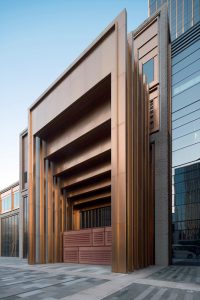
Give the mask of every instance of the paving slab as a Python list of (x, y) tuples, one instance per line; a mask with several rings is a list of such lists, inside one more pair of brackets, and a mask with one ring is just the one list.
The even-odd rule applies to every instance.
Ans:
[(15, 258), (6, 258), (0, 257), (0, 299), (15, 300), (24, 299), (37, 300), (41, 299), (46, 300), (98, 300), (102, 299), (109, 300), (144, 300), (195, 300), (200, 299), (200, 267), (190, 266), (174, 266), (162, 267), (154, 266), (128, 274), (112, 273), (110, 266), (104, 266), (69, 264), (60, 263), (40, 265), (28, 265), (27, 260)]

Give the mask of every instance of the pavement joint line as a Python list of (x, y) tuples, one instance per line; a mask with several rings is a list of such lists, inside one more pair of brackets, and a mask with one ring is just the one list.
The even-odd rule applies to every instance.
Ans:
[[(7, 299), (11, 298), (11, 300), (13, 296), (18, 296), (19, 298), (21, 294), (25, 294), (29, 292), (35, 291), (42, 290), (46, 288), (58, 285), (62, 283), (69, 282), (71, 282), (69, 281), (64, 281), (54, 284), (49, 284), (48, 286), (42, 287), (35, 289), (25, 292), (19, 293), (12, 295), (2, 298), (0, 298), (1, 299), (5, 299), (9, 298)], [(74, 281), (73, 278), (71, 281)]]
[(163, 288), (170, 288), (188, 291), (195, 291), (199, 292), (200, 290), (200, 286), (196, 284), (171, 282), (152, 280), (154, 279), (135, 279), (131, 277), (129, 280), (124, 280), (124, 282), (119, 278), (116, 280), (111, 281), (98, 285), (99, 286), (89, 288), (79, 293), (61, 298), (60, 300), (83, 300), (87, 298), (89, 300), (100, 300), (105, 298), (106, 297), (118, 292), (122, 289), (128, 287), (128, 286), (136, 283), (137, 284), (150, 285), (148, 286)]
[[(3, 285), (0, 284), (0, 288), (3, 287), (14, 285), (14, 284), (25, 283), (29, 281), (33, 282), (34, 281), (38, 281), (40, 280), (52, 278), (59, 275), (67, 275), (65, 274), (58, 274), (54, 275), (56, 274), (52, 275), (50, 273), (47, 277), (47, 273), (46, 276), (39, 279), (37, 278), (33, 279), (27, 278), (27, 280), (17, 281), (13, 283), (10, 283)], [(69, 274), (68, 276), (70, 276)], [(0, 281), (1, 283), (1, 279)]]

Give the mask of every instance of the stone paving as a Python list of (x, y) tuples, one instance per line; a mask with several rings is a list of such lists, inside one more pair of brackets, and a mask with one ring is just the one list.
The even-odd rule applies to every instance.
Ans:
[(109, 266), (96, 266), (69, 264), (64, 264), (28, 265), (26, 260), (14, 258), (6, 258), (0, 257), (0, 299), (8, 299), (12, 300), (19, 299), (35, 299), (54, 300), (58, 299), (63, 300), (95, 300), (99, 299), (116, 300), (120, 299), (125, 300), (141, 300), (145, 299), (158, 300), (195, 300), (200, 299), (200, 267), (175, 266), (163, 267), (154, 266), (128, 274), (120, 274), (112, 273)]

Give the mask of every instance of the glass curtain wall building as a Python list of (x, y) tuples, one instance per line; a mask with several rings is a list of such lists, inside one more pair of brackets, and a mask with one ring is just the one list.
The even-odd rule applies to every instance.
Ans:
[(149, 0), (149, 16), (150, 16), (165, 3), (169, 4), (168, 5), (168, 13), (171, 35), (171, 39), (172, 41), (178, 37), (183, 33), (185, 32), (194, 25), (200, 20), (200, 0)]
[(173, 263), (200, 264), (200, 92), (200, 24), (197, 24), (181, 37), (172, 43), (172, 177), (172, 181), (173, 185), (172, 190), (172, 214), (173, 224), (172, 253)]

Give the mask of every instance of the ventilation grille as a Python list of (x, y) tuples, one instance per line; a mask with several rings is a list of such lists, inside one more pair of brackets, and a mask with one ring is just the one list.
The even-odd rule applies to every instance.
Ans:
[(200, 22), (198, 22), (198, 23), (184, 33), (171, 44), (171, 54), (172, 58), (184, 50), (189, 46), (194, 43), (198, 40), (200, 39)]
[(64, 248), (64, 262), (69, 263), (78, 263), (79, 261), (79, 254), (78, 247), (73, 247), (69, 248)]
[(109, 265), (111, 264), (112, 256), (112, 252), (111, 247), (81, 247), (79, 250), (79, 263), (88, 264), (98, 264)]
[(105, 231), (105, 245), (107, 246), (111, 246), (112, 244), (112, 228), (106, 228)]
[(82, 230), (78, 231), (67, 232), (67, 234), (64, 234), (64, 247), (84, 246), (92, 246), (92, 234), (91, 229)]
[(101, 229), (93, 229), (93, 246), (104, 246), (104, 236), (105, 236), (104, 232), (104, 228), (99, 228)]

